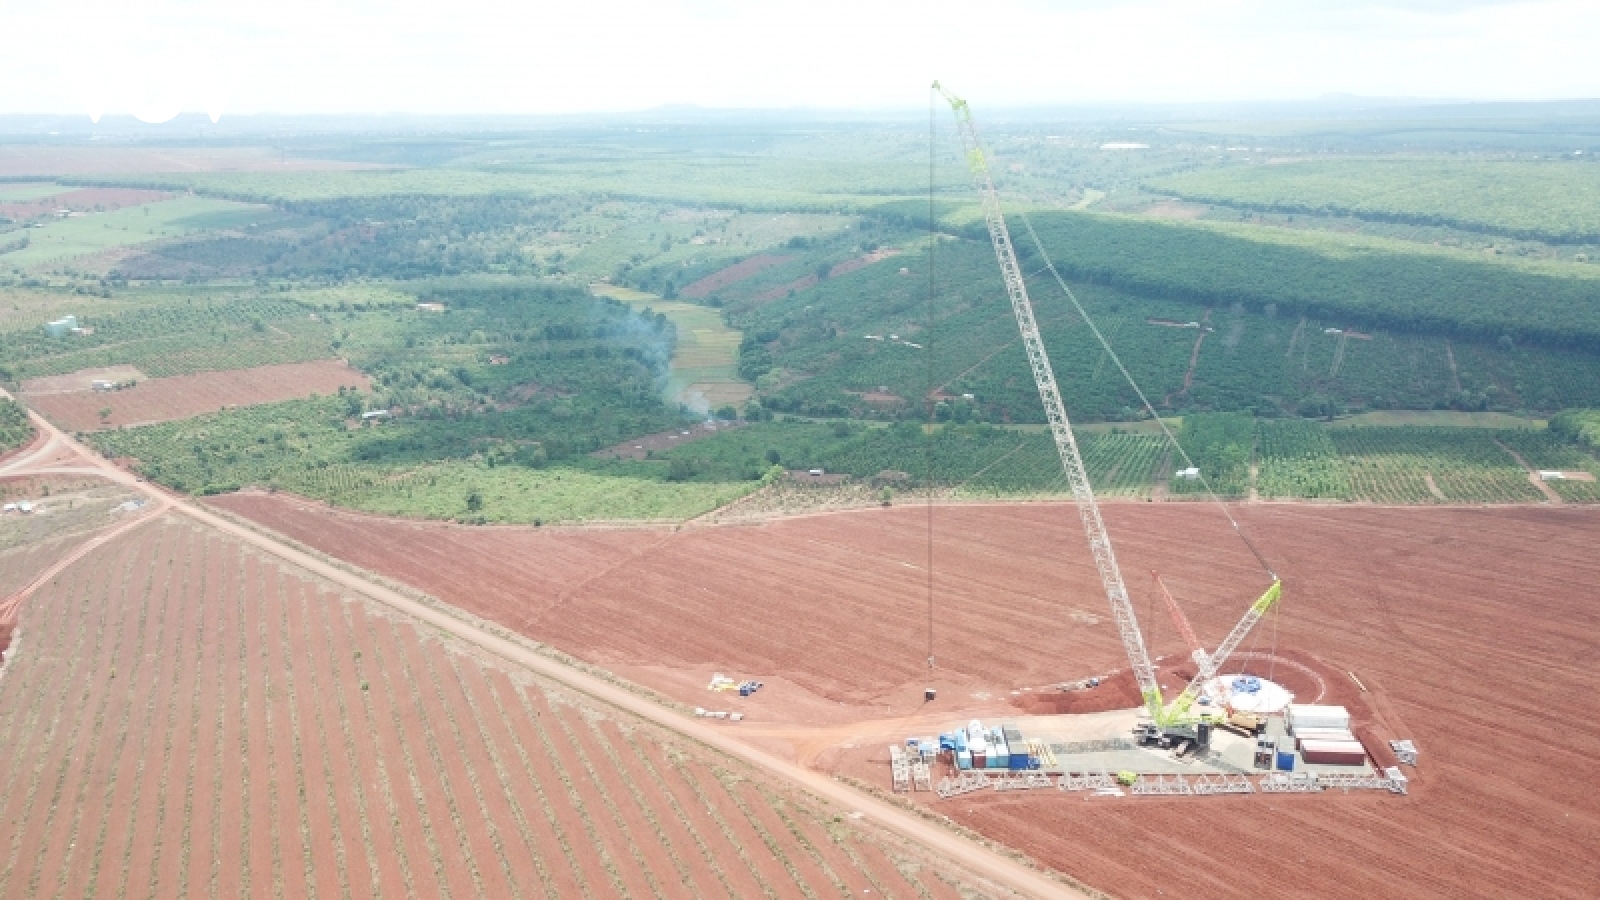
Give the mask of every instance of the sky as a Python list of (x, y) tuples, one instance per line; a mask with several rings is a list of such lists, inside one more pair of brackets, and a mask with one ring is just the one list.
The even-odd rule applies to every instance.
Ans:
[(175, 0), (0, 0), (0, 113), (128, 114), (159, 123), (183, 111), (219, 115), (348, 113), (523, 114), (631, 111), (674, 105), (737, 108), (911, 109), (924, 105), (933, 77), (984, 107), (1299, 100), (1335, 94), (1436, 99), (1526, 100), (1600, 97), (1600, 0), (919, 0), (566, 0), (452, 0), (448, 3), (286, 0), (232, 2)]

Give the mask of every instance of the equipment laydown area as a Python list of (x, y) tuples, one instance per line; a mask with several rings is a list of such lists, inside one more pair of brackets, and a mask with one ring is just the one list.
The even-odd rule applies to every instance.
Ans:
[[(1357, 728), (1418, 741), (1424, 755), (1405, 797), (1372, 790), (1346, 794), (1104, 798), (1052, 791), (980, 792), (946, 800), (915, 792), (917, 803), (1119, 896), (1238, 897), (1240, 867), (1281, 896), (1372, 897), (1402, 882), (1411, 896), (1520, 895), (1533, 867), (1556, 895), (1581, 896), (1600, 879), (1600, 801), (1571, 785), (1584, 777), (1600, 728), (1589, 717), (1546, 714), (1546, 705), (1600, 691), (1591, 636), (1600, 625), (1591, 585), (1600, 582), (1600, 513), (1582, 509), (1428, 509), (1251, 505), (1236, 513), (1279, 567), (1287, 589), (1282, 610), (1263, 622), (1256, 650), (1303, 663), (1277, 669), (1291, 688), (1349, 708)], [(1116, 672), (1125, 659), (1070, 505), (938, 507), (935, 531), (936, 671), (927, 671), (926, 513), (905, 507), (795, 519), (761, 526), (668, 530), (469, 528), (388, 521), (338, 512), (281, 495), (241, 494), (211, 502), (316, 548), (401, 581), (689, 704), (740, 710), (745, 719), (725, 726), (762, 749), (889, 790), (886, 743), (976, 716), (998, 721), (1035, 711), (1065, 681)], [(1216, 527), (1217, 510), (1196, 505), (1109, 504), (1104, 509), (1124, 566), (1137, 572), (1158, 559), (1202, 640), (1214, 641), (1232, 625), (1260, 571), (1240, 543)], [(1133, 592), (1153, 655), (1181, 662), (1186, 647), (1148, 591)], [(705, 691), (714, 672), (761, 680), (765, 687), (747, 698)], [(1321, 689), (1297, 682), (1301, 668), (1317, 671)], [(1105, 697), (1110, 707), (1137, 705), (1137, 694)]]

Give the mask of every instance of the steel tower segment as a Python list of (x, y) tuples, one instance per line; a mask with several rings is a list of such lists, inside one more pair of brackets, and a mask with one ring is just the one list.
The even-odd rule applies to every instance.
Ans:
[(951, 106), (973, 178), (981, 196), (983, 213), (1028, 359), (1084, 530), (1147, 712), (1158, 722), (1164, 720), (1162, 695), (1136, 617), (1134, 607), (1116, 561), (1113, 549), (1072, 431), (1036, 320), (983, 150), (967, 103), (935, 82), (933, 86)]

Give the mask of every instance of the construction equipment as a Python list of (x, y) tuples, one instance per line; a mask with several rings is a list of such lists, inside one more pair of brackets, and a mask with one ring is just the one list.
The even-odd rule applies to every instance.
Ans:
[(932, 86), (951, 106), (973, 179), (981, 198), (981, 207), (1021, 338), (1086, 536), (1147, 713), (1157, 729), (1182, 728), (1198, 720), (1189, 713), (1201, 687), (1215, 676), (1216, 670), (1260, 618), (1277, 601), (1282, 587), (1276, 579), (1214, 653), (1198, 666), (1199, 671), (1171, 707), (1166, 706), (1125, 585), (1074, 436), (1040, 332), (983, 149), (968, 104), (936, 82)]
[(1190, 657), (1198, 665), (1204, 665), (1208, 655), (1194, 633), (1187, 619), (1166, 587), (1159, 573), (1152, 570), (1151, 575), (1167, 606), (1174, 623), (1190, 650)]

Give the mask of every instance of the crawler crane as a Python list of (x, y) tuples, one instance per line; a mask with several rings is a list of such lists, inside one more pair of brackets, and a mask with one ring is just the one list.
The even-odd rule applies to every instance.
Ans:
[(1021, 338), (1058, 452), (1121, 638), (1153, 731), (1187, 734), (1200, 717), (1192, 709), (1203, 687), (1215, 677), (1220, 666), (1281, 595), (1281, 584), (1274, 574), (1270, 588), (1254, 603), (1214, 653), (1198, 658), (1196, 676), (1170, 705), (1165, 703), (1104, 523), (1062, 401), (991, 176), (986, 155), (978, 137), (968, 103), (934, 82), (933, 87), (950, 105), (981, 204), (1002, 277), (1021, 334)]

